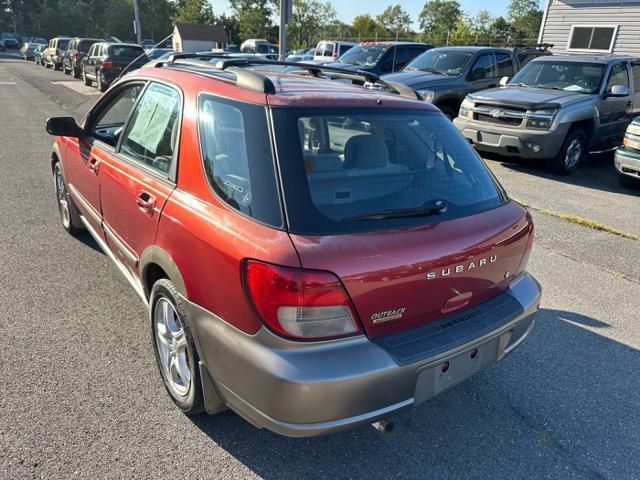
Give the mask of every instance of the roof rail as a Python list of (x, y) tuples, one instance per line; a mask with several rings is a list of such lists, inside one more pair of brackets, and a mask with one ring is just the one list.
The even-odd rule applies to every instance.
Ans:
[[(359, 70), (355, 71), (333, 66), (312, 64), (302, 62), (274, 61), (262, 59), (256, 59), (244, 57), (237, 57), (233, 58), (222, 59), (215, 63), (216, 67), (222, 70), (228, 69), (230, 66), (238, 67), (258, 65), (276, 65), (294, 67), (315, 77), (331, 77), (351, 79), (361, 79), (372, 85), (379, 85), (388, 89), (397, 94), (416, 100), (423, 100), (422, 96), (414, 90), (404, 85), (384, 80), (377, 75), (370, 72)], [(325, 72), (332, 74), (333, 75), (325, 75)], [(293, 71), (289, 73), (300, 73)]]
[[(375, 74), (360, 70), (353, 71), (337, 67), (299, 62), (277, 61), (261, 58), (255, 58), (251, 55), (244, 56), (235, 54), (231, 55), (224, 53), (177, 53), (170, 56), (165, 60), (156, 61), (152, 66), (157, 67), (163, 67), (171, 65), (176, 66), (180, 65), (217, 70), (221, 72), (227, 71), (236, 75), (236, 84), (241, 87), (260, 92), (270, 94), (275, 93), (275, 87), (272, 81), (266, 76), (254, 70), (249, 70), (242, 67), (247, 67), (259, 65), (276, 65), (300, 69), (289, 73), (299, 74), (305, 72), (315, 77), (333, 78), (361, 79), (365, 85), (378, 85), (402, 96), (416, 100), (423, 100), (422, 96), (414, 90), (404, 85), (384, 80)], [(219, 60), (214, 63), (215, 59)]]

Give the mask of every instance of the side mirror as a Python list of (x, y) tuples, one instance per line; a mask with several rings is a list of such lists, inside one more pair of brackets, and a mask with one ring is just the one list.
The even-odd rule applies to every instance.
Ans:
[(83, 134), (83, 129), (79, 127), (73, 117), (52, 117), (47, 119), (46, 124), (46, 131), (51, 135), (56, 136), (77, 137), (81, 137)]
[(501, 87), (505, 87), (508, 83), (510, 79), (511, 78), (507, 76), (503, 76), (500, 80), (499, 84), (500, 84)]
[(629, 95), (629, 88), (625, 85), (614, 85), (611, 90), (607, 95), (607, 96), (614, 97), (624, 97)]

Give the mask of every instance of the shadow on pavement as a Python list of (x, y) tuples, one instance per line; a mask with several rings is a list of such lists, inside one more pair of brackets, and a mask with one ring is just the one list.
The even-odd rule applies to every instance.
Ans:
[(82, 232), (76, 236), (76, 239), (85, 245), (89, 247), (99, 253), (104, 254), (103, 250), (101, 248), (94, 239), (88, 232)]
[(494, 154), (483, 152), (481, 156), (485, 159), (500, 162), (505, 168), (557, 182), (610, 192), (639, 196), (640, 189), (629, 189), (620, 185), (617, 172), (614, 166), (614, 154), (610, 152), (589, 156), (588, 161), (572, 174), (567, 176), (553, 174), (546, 170), (542, 161), (512, 157), (505, 157)]
[(328, 436), (308, 439), (293, 439), (256, 429), (232, 412), (211, 416), (203, 415), (193, 418), (194, 424), (228, 452), (263, 478), (428, 478), (633, 478), (640, 470), (640, 384), (637, 380), (640, 369), (640, 351), (600, 335), (612, 327), (596, 319), (565, 311), (542, 309), (529, 339), (506, 360), (436, 398), (393, 418), (397, 426), (392, 436), (384, 436), (368, 426)]

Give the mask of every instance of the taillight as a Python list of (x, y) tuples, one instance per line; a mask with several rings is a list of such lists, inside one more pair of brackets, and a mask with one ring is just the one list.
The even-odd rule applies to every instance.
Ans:
[(524, 253), (516, 273), (518, 274), (525, 270), (529, 262), (534, 242), (535, 234), (535, 228), (531, 217), (529, 213), (527, 213), (527, 217), (529, 224), (530, 231), (528, 234), (527, 242)]
[(348, 336), (360, 333), (361, 329), (352, 304), (338, 278), (333, 273), (277, 266), (252, 260), (246, 260), (243, 267), (244, 280), (249, 300), (262, 321), (269, 329), (282, 336), (294, 339), (315, 340)]
[(76, 51), (73, 56), (76, 60), (80, 59), (80, 52)]
[(100, 66), (103, 69), (111, 69), (113, 66), (112, 61), (109, 59), (105, 59), (101, 61)]
[(334, 45), (333, 53), (333, 57), (336, 58), (338, 57), (338, 49), (337, 44), (335, 47)]

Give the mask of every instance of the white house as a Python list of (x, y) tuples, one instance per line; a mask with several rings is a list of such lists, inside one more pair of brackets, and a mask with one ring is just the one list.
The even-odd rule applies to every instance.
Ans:
[(555, 46), (551, 49), (554, 53), (601, 54), (640, 55), (640, 0), (546, 0), (539, 36), (539, 43), (549, 43)]
[(220, 49), (224, 47), (228, 40), (226, 33), (222, 27), (209, 25), (187, 24), (179, 23), (174, 25), (174, 31), (172, 43), (174, 51), (183, 52), (191, 52), (210, 51), (213, 49)]

